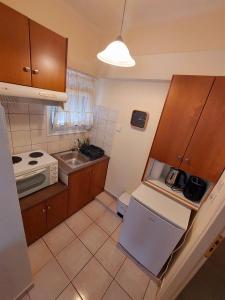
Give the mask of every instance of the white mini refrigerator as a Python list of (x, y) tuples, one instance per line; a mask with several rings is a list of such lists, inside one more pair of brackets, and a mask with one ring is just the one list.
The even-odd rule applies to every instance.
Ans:
[(191, 210), (172, 200), (164, 195), (145, 185), (141, 184), (132, 194), (131, 200), (126, 214), (124, 220), (119, 241), (119, 242), (132, 256), (152, 273), (156, 276), (158, 275), (187, 228), (190, 216)]

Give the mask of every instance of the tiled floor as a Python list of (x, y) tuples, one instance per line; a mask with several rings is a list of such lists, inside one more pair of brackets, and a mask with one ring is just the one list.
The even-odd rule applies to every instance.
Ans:
[(121, 226), (121, 220), (115, 213), (116, 204), (115, 200), (106, 193), (102, 193), (93, 201), (85, 207), (29, 247), (29, 254), (32, 270), (34, 283), (34, 287), (24, 298), (24, 300), (97, 300), (101, 299), (106, 300), (150, 300), (147, 295), (146, 291), (150, 281), (149, 275), (122, 250), (117, 243)]

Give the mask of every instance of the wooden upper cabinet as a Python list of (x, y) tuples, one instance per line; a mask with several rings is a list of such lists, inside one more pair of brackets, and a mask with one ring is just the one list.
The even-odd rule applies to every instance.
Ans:
[(160, 120), (150, 153), (150, 157), (166, 163), (175, 167), (179, 167), (180, 164), (200, 116), (214, 81), (214, 77), (208, 76), (196, 76), (174, 75), (171, 84)]
[(67, 39), (31, 20), (30, 21), (30, 38), (31, 54), (32, 76), (32, 86), (34, 87), (65, 92), (66, 86), (66, 74), (67, 52)]
[(0, 81), (29, 86), (31, 85), (30, 58), (29, 30), (28, 18), (1, 3), (0, 4)]
[(217, 77), (200, 118), (199, 122), (193, 135), (191, 141), (185, 154), (183, 162), (180, 168), (192, 174), (203, 178), (213, 182), (217, 182), (225, 167), (225, 77)]

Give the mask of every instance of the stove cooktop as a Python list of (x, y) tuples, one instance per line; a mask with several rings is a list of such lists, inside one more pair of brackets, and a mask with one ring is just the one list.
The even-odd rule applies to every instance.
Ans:
[(47, 153), (47, 152), (40, 150), (36, 151), (32, 151), (24, 153), (21, 153), (17, 155), (13, 155), (12, 158), (14, 173), (16, 176), (30, 172), (28, 171), (39, 169), (53, 163), (57, 163), (57, 160)]

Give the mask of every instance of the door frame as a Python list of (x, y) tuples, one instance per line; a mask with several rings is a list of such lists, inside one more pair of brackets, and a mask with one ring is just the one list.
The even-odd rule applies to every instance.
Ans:
[(207, 199), (203, 204), (195, 217), (196, 219), (192, 229), (183, 248), (180, 251), (168, 272), (163, 279), (161, 286), (158, 290), (156, 297), (153, 299), (162, 300), (171, 300), (175, 299), (204, 263), (206, 259), (204, 255), (211, 244), (219, 234), (224, 235), (225, 219), (225, 170), (223, 174)]

